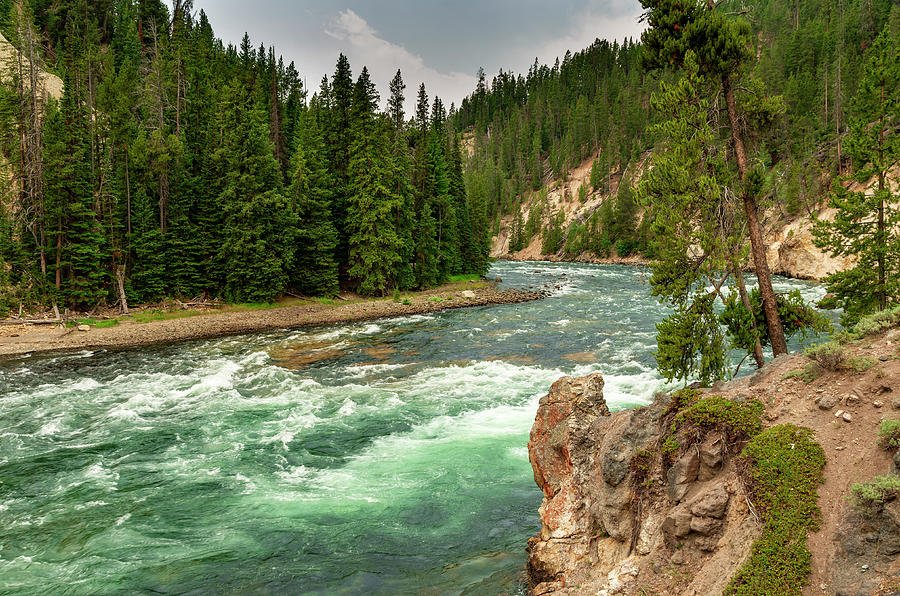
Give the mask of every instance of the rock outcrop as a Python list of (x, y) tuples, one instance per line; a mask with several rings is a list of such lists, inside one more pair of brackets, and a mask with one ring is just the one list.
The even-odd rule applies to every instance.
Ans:
[[(672, 421), (667, 416), (665, 398), (645, 407), (611, 414), (603, 397), (603, 376), (596, 374), (579, 379), (565, 377), (557, 381), (540, 403), (528, 446), (536, 482), (545, 495), (540, 510), (541, 532), (529, 540), (527, 571), (532, 594), (607, 594), (630, 593), (635, 585), (654, 586), (667, 594), (680, 566), (716, 559), (717, 550), (725, 551), (719, 559), (688, 582), (689, 573), (682, 574), (679, 587), (698, 594), (723, 588), (748, 551), (755, 532), (742, 499), (733, 498), (738, 483), (728, 464), (726, 438), (715, 432), (673, 462), (666, 471), (643, 469), (640, 457), (659, 442), (659, 429)], [(719, 549), (723, 539), (734, 543), (731, 548)], [(665, 569), (674, 570), (672, 574), (660, 574)]]

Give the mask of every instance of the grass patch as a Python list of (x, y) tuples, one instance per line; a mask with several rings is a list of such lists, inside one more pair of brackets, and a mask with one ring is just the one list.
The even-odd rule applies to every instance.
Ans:
[(315, 297), (316, 302), (326, 305), (331, 305), (336, 304), (334, 300), (330, 298), (321, 297), (317, 297), (316, 299)]
[(117, 326), (119, 323), (119, 319), (103, 319), (99, 320), (90, 318), (67, 322), (66, 327), (70, 328), (82, 325), (88, 325), (94, 328), (108, 328)]
[(239, 312), (265, 310), (273, 309), (280, 305), (273, 303), (238, 303), (236, 304), (232, 304), (228, 306), (228, 311)]
[(851, 488), (852, 499), (855, 506), (864, 514), (870, 516), (878, 512), (885, 503), (900, 496), (900, 477), (893, 475), (875, 477), (872, 481), (854, 484)]
[(802, 368), (793, 370), (784, 375), (781, 380), (798, 379), (809, 385), (821, 376), (825, 371), (817, 364), (813, 363)]
[(482, 279), (482, 276), (475, 274), (462, 274), (458, 275), (451, 275), (448, 281), (451, 283), (459, 283), (473, 281), (478, 281)]
[(444, 299), (438, 296), (432, 296), (434, 297), (430, 297), (429, 300), (431, 302), (442, 302), (443, 300)]
[(191, 317), (203, 314), (199, 311), (190, 310), (172, 311), (166, 311), (159, 309), (155, 309), (137, 313), (133, 315), (132, 320), (137, 323), (147, 323), (156, 321), (171, 320)]
[(890, 450), (900, 449), (900, 420), (893, 419), (881, 420), (879, 431), (879, 445), (885, 449)]
[(745, 440), (759, 433), (762, 427), (761, 417), (764, 407), (761, 402), (754, 400), (742, 403), (718, 396), (714, 396), (700, 399), (678, 414), (672, 424), (672, 430), (676, 431), (687, 423), (705, 433), (714, 430), (724, 431), (730, 443)]
[(718, 431), (726, 435), (729, 444), (742, 443), (759, 433), (762, 428), (762, 414), (765, 406), (756, 399), (741, 403), (719, 396), (701, 398), (701, 392), (691, 389), (684, 389), (674, 394), (664, 416), (663, 428), (668, 424), (668, 431), (659, 443), (659, 450), (662, 457), (663, 470), (667, 468), (687, 449), (695, 444), (703, 441), (709, 432)]
[(843, 368), (858, 373), (862, 373), (876, 365), (878, 361), (875, 358), (863, 356), (853, 356), (846, 358), (843, 364)]
[(750, 557), (738, 571), (724, 591), (724, 595), (800, 595), (810, 572), (811, 554), (806, 544), (807, 532), (818, 530), (820, 519), (816, 489), (823, 481), (822, 471), (825, 464), (825, 454), (810, 430), (788, 424), (773, 427), (760, 433), (749, 442), (738, 462), (743, 479), (763, 522), (763, 533), (753, 545)]

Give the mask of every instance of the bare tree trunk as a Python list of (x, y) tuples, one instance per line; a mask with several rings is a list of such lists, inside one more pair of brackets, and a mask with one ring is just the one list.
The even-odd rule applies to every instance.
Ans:
[[(788, 353), (783, 329), (777, 306), (777, 300), (772, 286), (769, 268), (766, 258), (764, 243), (762, 237), (756, 199), (744, 189), (742, 195), (755, 269), (760, 289), (770, 342), (775, 356)], [(742, 181), (746, 179), (748, 164), (739, 122), (734, 94), (729, 74), (722, 74), (722, 81), (739, 173)]]
[(116, 275), (121, 311), (125, 315), (129, 314), (129, 310), (124, 286), (126, 269), (124, 265), (118, 265), (116, 269)]

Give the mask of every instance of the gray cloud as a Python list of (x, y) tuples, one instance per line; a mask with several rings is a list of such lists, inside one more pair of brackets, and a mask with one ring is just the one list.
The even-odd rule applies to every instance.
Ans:
[(551, 63), (568, 50), (577, 51), (592, 43), (595, 38), (620, 39), (639, 36), (642, 27), (637, 21), (641, 9), (637, 0), (430, 0), (255, 0), (195, 0), (195, 7), (206, 11), (217, 35), (237, 45), (246, 30), (257, 47), (261, 41), (272, 46), (289, 61), (293, 60), (310, 88), (316, 90), (323, 75), (332, 73), (338, 52), (346, 53), (356, 74), (365, 64), (385, 101), (389, 81), (399, 67), (407, 84), (408, 110), (420, 82), (424, 82), (431, 96), (440, 95), (447, 105), (459, 101), (474, 88), (474, 74), (481, 65), (489, 74), (504, 69), (524, 73), (536, 57), (543, 63)]

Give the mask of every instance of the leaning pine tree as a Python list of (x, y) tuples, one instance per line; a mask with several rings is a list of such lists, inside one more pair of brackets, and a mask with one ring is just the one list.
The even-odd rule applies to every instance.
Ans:
[[(641, 0), (649, 27), (642, 35), (645, 52), (645, 63), (648, 68), (684, 68), (688, 52), (694, 52), (696, 68), (711, 83), (716, 83), (724, 98), (727, 116), (727, 128), (730, 132), (739, 184), (734, 185), (743, 207), (754, 266), (760, 289), (762, 306), (768, 335), (775, 355), (787, 353), (787, 344), (767, 261), (760, 225), (758, 200), (761, 177), (751, 165), (751, 160), (745, 140), (745, 126), (734, 88), (741, 83), (738, 73), (753, 59), (749, 22), (744, 18), (728, 18), (722, 12), (726, 10), (712, 0), (704, 2), (677, 0)], [(759, 97), (747, 99), (759, 106)]]
[(875, 178), (875, 191), (852, 191), (840, 184), (836, 185), (829, 204), (838, 210), (833, 221), (819, 220), (814, 230), (817, 244), (835, 256), (851, 256), (858, 260), (853, 268), (833, 274), (825, 280), (829, 291), (834, 297), (832, 306), (843, 308), (844, 324), (852, 324), (865, 314), (885, 309), (900, 302), (900, 212), (897, 208), (897, 197), (892, 193), (888, 178), (889, 171), (900, 159), (900, 136), (897, 131), (900, 126), (900, 44), (886, 27), (870, 48), (863, 76), (851, 107), (854, 114), (849, 135), (843, 144), (846, 152), (859, 167), (854, 177), (846, 179), (864, 184)]

